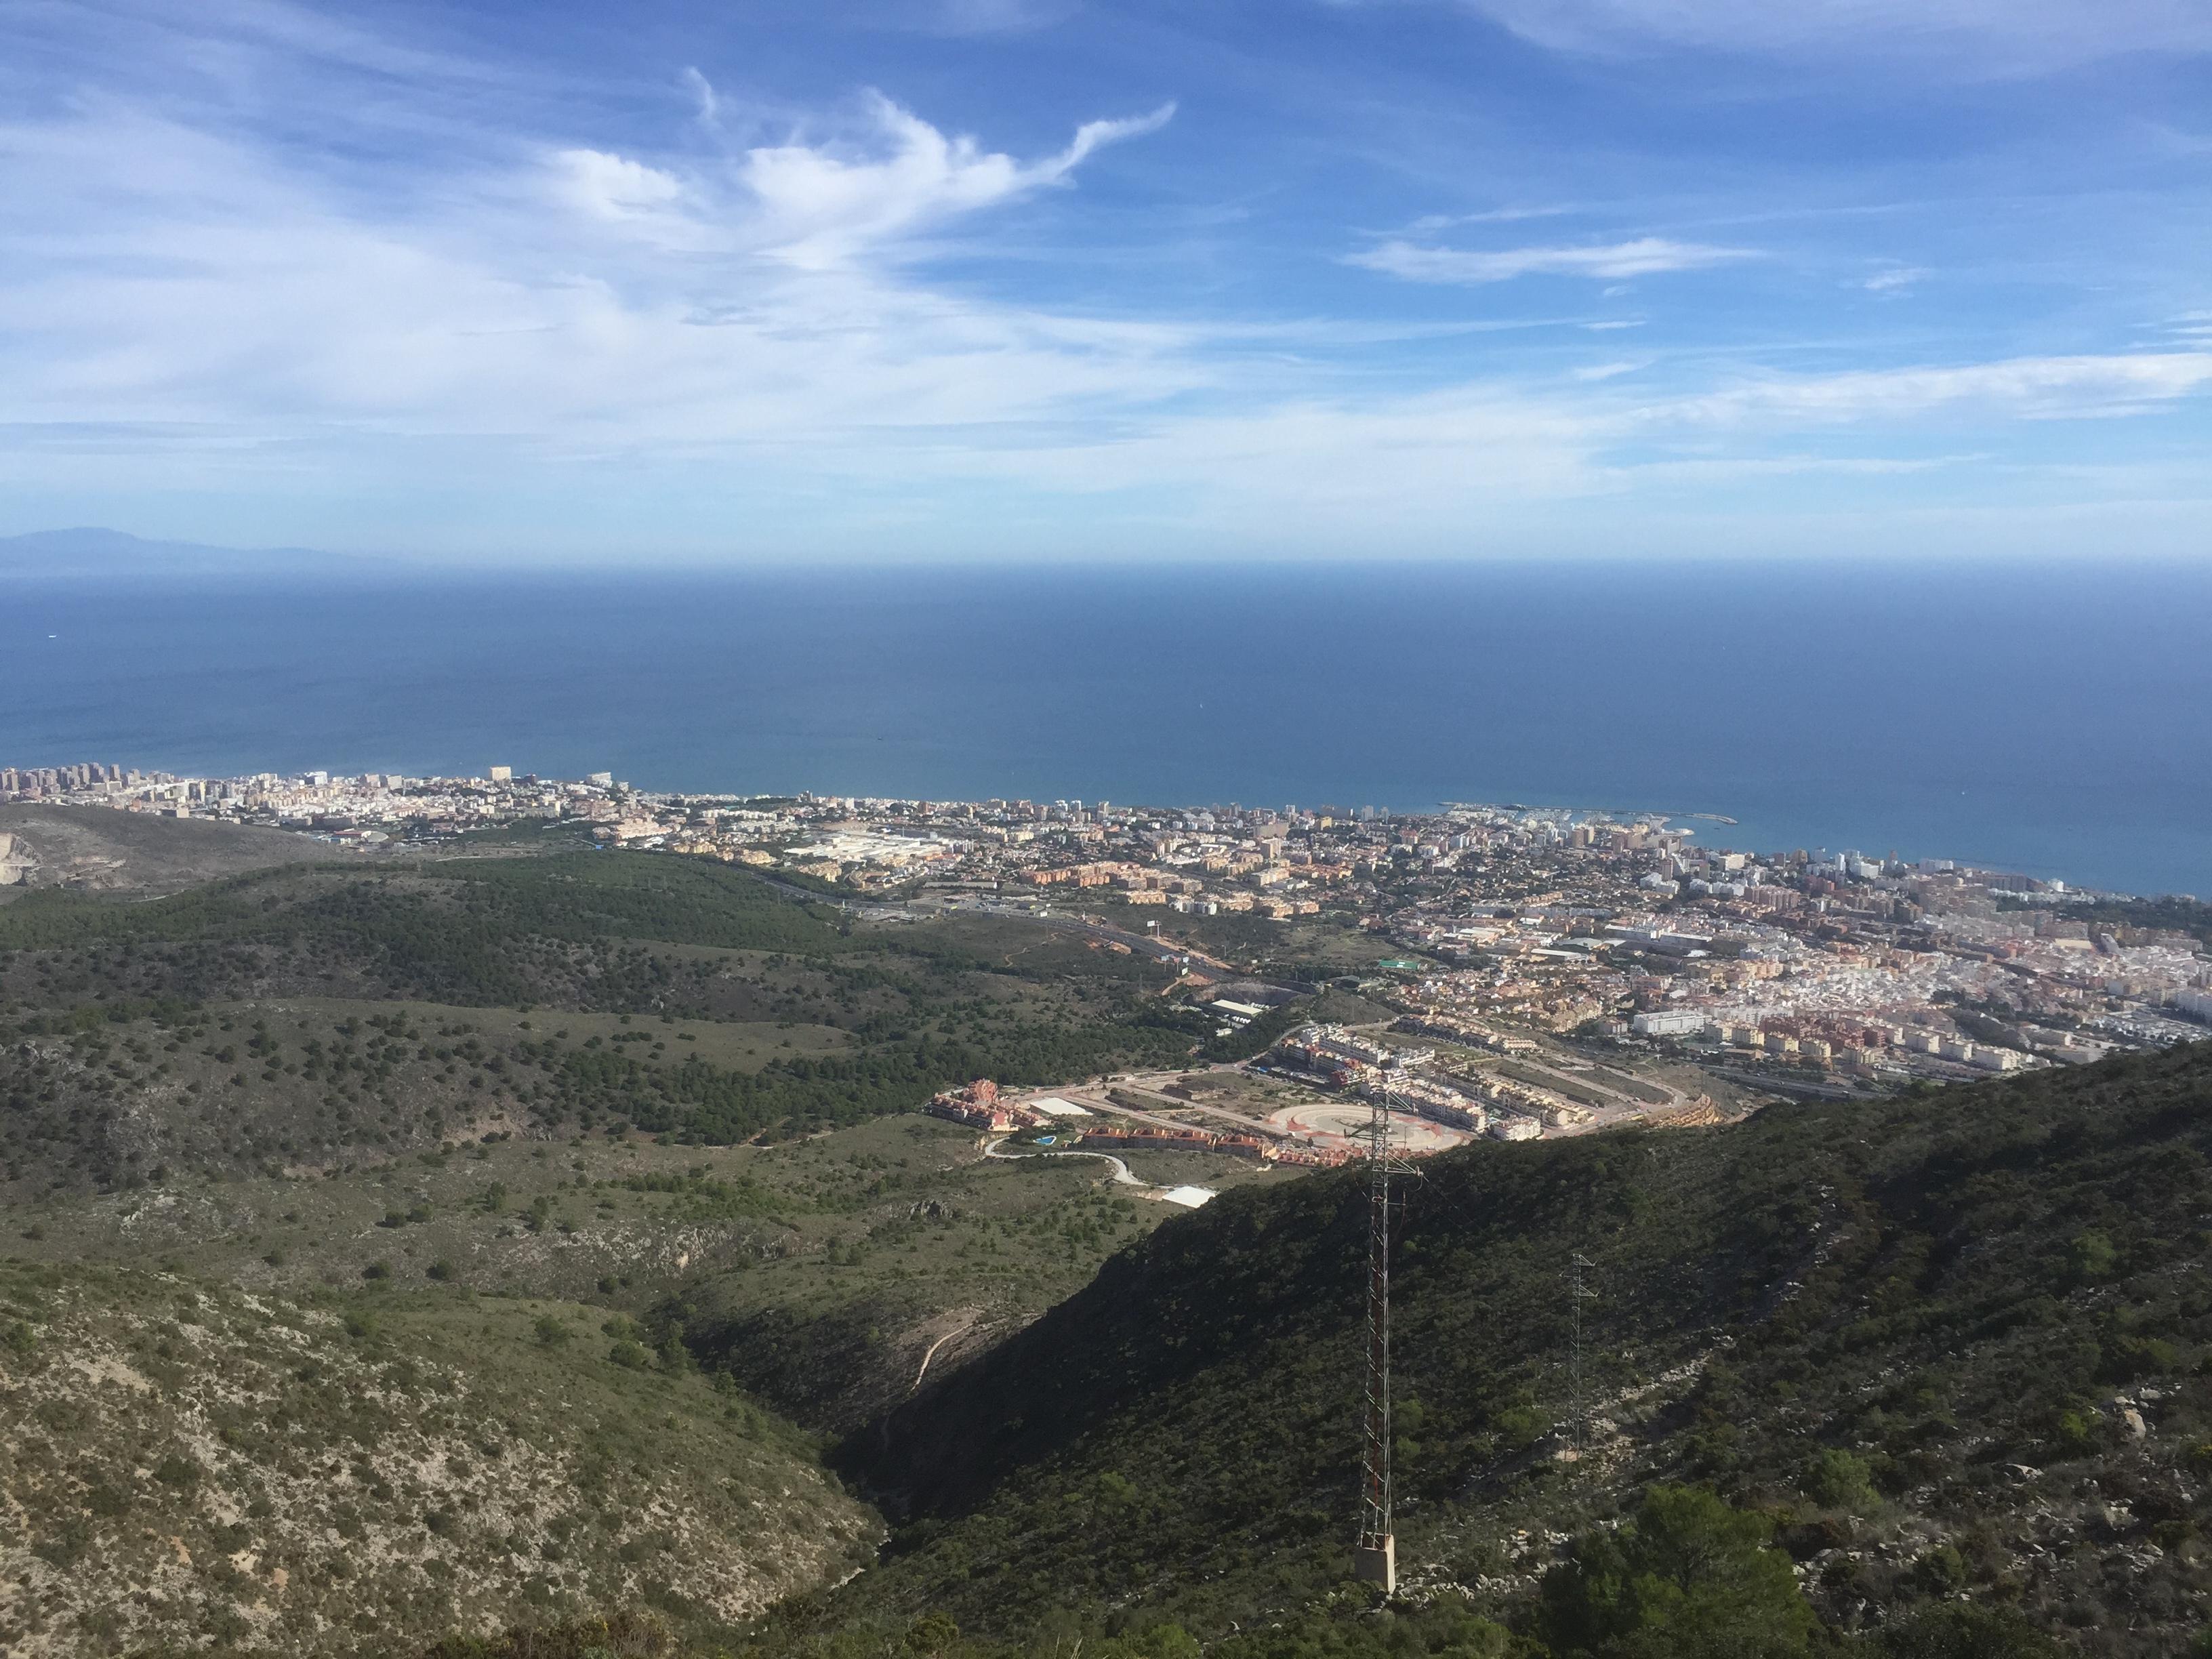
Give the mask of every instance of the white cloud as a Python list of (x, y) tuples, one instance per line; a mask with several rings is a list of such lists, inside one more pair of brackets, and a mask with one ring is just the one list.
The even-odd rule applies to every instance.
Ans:
[(557, 194), (571, 206), (589, 216), (606, 220), (623, 220), (652, 215), (674, 205), (684, 196), (683, 184), (672, 175), (641, 163), (598, 150), (580, 149), (558, 151), (552, 158)]
[(1868, 276), (1860, 285), (1867, 291), (1878, 294), (1900, 292), (1916, 285), (1932, 274), (1924, 268), (1901, 265), (1887, 267)]
[[(500, 118), (471, 122), (477, 89), (430, 107), (416, 79), (379, 80), (378, 127), (325, 83), (272, 110), (151, 92), (144, 85), (60, 105), (17, 100), (0, 134), (0, 500), (70, 477), (92, 501), (137, 489), (173, 501), (299, 497), (325, 514), (278, 533), (312, 543), (362, 500), (402, 501), (502, 527), (534, 511), (545, 524), (586, 496), (651, 548), (665, 479), (692, 491), (684, 523), (699, 538), (779, 501), (787, 552), (811, 552), (864, 513), (939, 526), (942, 538), (1005, 537), (1014, 512), (1101, 550), (1140, 505), (1178, 545), (1449, 549), (1516, 511), (1540, 529), (1548, 506), (1632, 496), (1641, 479), (1701, 482), (1880, 473), (1917, 464), (1819, 455), (1866, 441), (1836, 428), (1880, 422), (1882, 447), (2005, 450), (2000, 432), (2018, 421), (2168, 409), (2212, 385), (2206, 316), (2173, 319), (2168, 352), (1792, 374), (1761, 373), (1757, 354), (1689, 356), (1673, 336), (1645, 362), (1574, 368), (1573, 335), (1642, 327), (1639, 317), (1407, 318), (1387, 292), (1372, 315), (1285, 317), (1263, 307), (1210, 316), (1151, 297), (1045, 307), (971, 258), (955, 289), (933, 275), (946, 233), (1066, 185), (1102, 146), (1158, 129), (1170, 113), (1086, 124), (1048, 154), (1000, 152), (883, 98), (842, 112), (780, 113), (797, 136), (749, 149), (665, 107), (666, 133), (608, 126), (574, 100), (499, 86)], [(1412, 280), (1481, 284), (1540, 272), (1613, 281), (1755, 257), (1746, 250), (1650, 238), (1483, 252), (1397, 243), (1360, 261)], [(698, 114), (738, 128), (738, 100), (683, 76)], [(1361, 345), (1454, 336), (1450, 349), (1359, 355)], [(451, 143), (391, 142), (419, 128)], [(1541, 347), (1506, 331), (1555, 329)]]
[(2212, 10), (2197, 0), (1460, 0), (1462, 3), (1537, 44), (1574, 52), (1621, 55), (1672, 45), (1735, 54), (1907, 62), (1946, 79), (2025, 72), (2126, 53), (2212, 51)]
[(984, 151), (971, 137), (949, 137), (887, 98), (872, 94), (868, 102), (874, 143), (850, 149), (802, 143), (751, 149), (744, 159), (740, 178), (763, 219), (763, 234), (774, 255), (798, 267), (817, 269), (835, 264), (865, 246), (1066, 180), (1085, 159), (1106, 144), (1158, 131), (1173, 117), (1172, 104), (1138, 118), (1085, 122), (1066, 150), (1027, 164), (1000, 153)]
[(1534, 219), (1563, 216), (1575, 210), (1565, 205), (1508, 207), (1458, 215), (1434, 214), (1421, 216), (1407, 228), (1415, 233), (1428, 235), (1458, 225), (1521, 222)]
[(1966, 365), (1890, 368), (1793, 378), (1778, 377), (1674, 402), (1646, 411), (1646, 420), (1660, 424), (1779, 422), (1801, 429), (1870, 420), (1906, 420), (1950, 409), (1975, 408), (2015, 418), (2081, 417), (2135, 414), (2187, 397), (2212, 383), (2212, 351), (2018, 358)]
[(1476, 285), (1501, 282), (1534, 274), (1555, 274), (1600, 279), (1617, 279), (1701, 269), (1757, 257), (1753, 251), (1678, 241), (1657, 237), (1644, 237), (1613, 244), (1534, 246), (1487, 252), (1426, 246), (1396, 239), (1346, 257), (1347, 263), (1419, 283)]

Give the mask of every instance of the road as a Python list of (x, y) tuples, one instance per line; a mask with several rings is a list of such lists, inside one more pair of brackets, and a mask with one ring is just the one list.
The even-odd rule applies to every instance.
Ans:
[(1114, 1181), (1118, 1184), (1133, 1186), (1147, 1191), (1166, 1190), (1135, 1176), (1123, 1160), (1112, 1154), (1097, 1152), (1068, 1151), (1043, 1151), (1030, 1153), (1006, 1153), (999, 1150), (1003, 1141), (993, 1140), (984, 1149), (984, 1157), (1008, 1161), (1020, 1161), (1031, 1157), (1086, 1158), (1103, 1159), (1112, 1167)]

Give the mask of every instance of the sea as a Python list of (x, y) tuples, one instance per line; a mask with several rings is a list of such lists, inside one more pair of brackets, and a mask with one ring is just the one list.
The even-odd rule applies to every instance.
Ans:
[(714, 573), (375, 574), (327, 579), (15, 582), (0, 598), (0, 766), (100, 760), (188, 775), (372, 771), (478, 775), (494, 763), (562, 778), (605, 769), (646, 789), (1430, 811), (1448, 801), (1673, 814), (1707, 845), (1948, 858), (2114, 891), (2212, 894), (2212, 564), (1667, 564), (1622, 562), (771, 568)]

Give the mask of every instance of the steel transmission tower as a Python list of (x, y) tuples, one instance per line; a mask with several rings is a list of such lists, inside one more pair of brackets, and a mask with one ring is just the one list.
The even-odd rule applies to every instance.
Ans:
[(1583, 1273), (1595, 1266), (1578, 1251), (1571, 1258), (1572, 1341), (1571, 1387), (1576, 1458), (1579, 1461), (1587, 1452), (1587, 1419), (1583, 1381), (1583, 1303), (1596, 1293), (1584, 1288)]
[(1395, 1571), (1393, 1521), (1389, 1316), (1390, 1176), (1409, 1170), (1392, 1148), (1389, 1092), (1379, 1090), (1373, 1098), (1368, 1130), (1370, 1186), (1367, 1307), (1367, 1359), (1364, 1420), (1364, 1435), (1359, 1530), (1354, 1553), (1354, 1577), (1380, 1585), (1386, 1595), (1395, 1593)]

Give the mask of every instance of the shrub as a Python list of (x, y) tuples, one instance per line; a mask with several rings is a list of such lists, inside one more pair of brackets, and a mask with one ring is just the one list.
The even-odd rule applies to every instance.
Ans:
[(155, 1477), (165, 1484), (180, 1488), (187, 1488), (196, 1486), (203, 1476), (201, 1468), (190, 1458), (173, 1453), (163, 1459), (154, 1469)]
[(131, 1502), (130, 1493), (101, 1482), (88, 1487), (84, 1497), (85, 1508), (93, 1515), (106, 1518), (118, 1517), (128, 1512)]
[(2172, 1343), (2161, 1339), (2126, 1337), (2106, 1347), (2099, 1373), (2105, 1381), (2124, 1383), (2175, 1370), (2180, 1365), (2179, 1355)]
[(2039, 1632), (2022, 1614), (2012, 1609), (1955, 1603), (1924, 1607), (1885, 1632), (1872, 1644), (1874, 1652), (1889, 1659), (2060, 1659), (2065, 1650)]
[(2068, 1270), (2069, 1279), (2076, 1285), (2092, 1284), (2110, 1276), (2118, 1265), (2118, 1253), (2108, 1237), (2101, 1231), (2091, 1229), (2077, 1235), (2068, 1245)]
[[(1725, 1652), (1773, 1659), (1807, 1652), (1817, 1623), (1798, 1589), (1789, 1558), (1767, 1546), (1771, 1528), (1763, 1517), (1734, 1510), (1707, 1490), (1656, 1485), (1647, 1490), (1635, 1513), (1616, 1532), (1593, 1531), (1577, 1540), (1572, 1559), (1547, 1573), (1540, 1588), (1539, 1632), (1558, 1654), (1632, 1652), (1643, 1659), (1681, 1659)], [(1710, 1639), (1717, 1632), (1727, 1632), (1729, 1646), (1716, 1649)]]
[(1923, 1553), (1914, 1565), (1911, 1575), (1914, 1584), (1932, 1594), (1947, 1594), (1961, 1587), (1966, 1580), (1967, 1573), (1964, 1559), (1955, 1547), (1944, 1543)]
[(1870, 1507), (1878, 1500), (1873, 1486), (1871, 1469), (1864, 1459), (1838, 1448), (1822, 1450), (1808, 1463), (1802, 1484), (1806, 1493), (1822, 1506), (1856, 1511)]
[(902, 1650), (917, 1659), (933, 1659), (954, 1647), (960, 1641), (958, 1626), (950, 1615), (933, 1610), (916, 1619), (905, 1633), (901, 1643)]
[(2065, 1455), (2083, 1456), (2094, 1449), (2098, 1439), (2090, 1417), (2079, 1411), (2069, 1410), (2060, 1413), (2056, 1421), (2053, 1436), (2054, 1443)]

